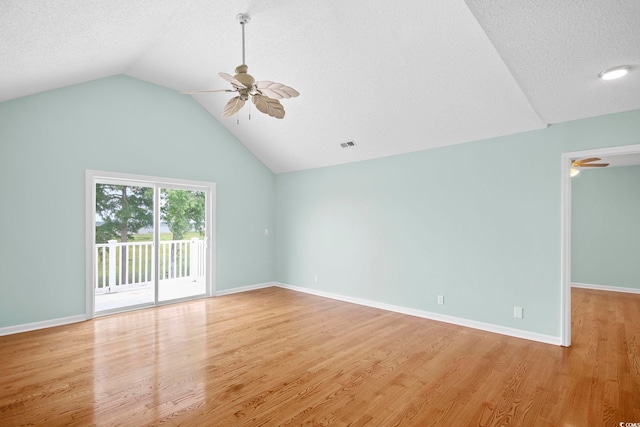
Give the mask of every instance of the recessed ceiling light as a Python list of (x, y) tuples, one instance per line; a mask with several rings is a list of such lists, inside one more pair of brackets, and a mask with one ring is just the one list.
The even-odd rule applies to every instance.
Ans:
[(622, 66), (618, 66), (602, 71), (599, 75), (600, 78), (604, 80), (611, 80), (619, 78), (625, 76), (630, 70), (630, 66), (626, 65)]

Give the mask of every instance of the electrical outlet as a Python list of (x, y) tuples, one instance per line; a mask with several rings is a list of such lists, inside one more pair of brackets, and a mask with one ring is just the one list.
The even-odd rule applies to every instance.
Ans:
[(443, 305), (444, 303), (444, 296), (440, 295), (438, 297), (438, 303), (439, 305)]
[(523, 317), (523, 308), (521, 307), (516, 307), (518, 306), (514, 307), (514, 317), (522, 319)]
[(269, 229), (267, 228), (264, 229), (264, 233), (265, 237), (267, 235), (269, 235)]
[(320, 276), (316, 275), (314, 277), (314, 283), (319, 283), (319, 277)]

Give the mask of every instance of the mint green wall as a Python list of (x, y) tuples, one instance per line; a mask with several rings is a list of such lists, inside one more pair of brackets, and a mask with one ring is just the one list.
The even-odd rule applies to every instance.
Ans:
[[(560, 328), (560, 156), (562, 152), (640, 143), (640, 110), (556, 125), (548, 129), (364, 162), (274, 176), (254, 156), (191, 98), (129, 77), (117, 76), (0, 103), (0, 235), (0, 327), (60, 318), (84, 313), (84, 170), (91, 169), (217, 182), (217, 285), (219, 290), (277, 280), (284, 283), (557, 336)], [(524, 306), (525, 319), (512, 318), (513, 305)], [(276, 245), (262, 231), (275, 226)], [(436, 305), (436, 295), (445, 295), (445, 306)], [(313, 283), (313, 275), (319, 275), (320, 283)]]
[[(284, 174), (276, 176), (276, 275), (279, 282), (343, 295), (412, 308), (554, 336), (560, 336), (560, 223), (561, 153), (608, 146), (640, 143), (640, 110), (556, 125), (542, 130), (345, 165)], [(513, 319), (513, 306), (524, 306), (524, 319)], [(445, 305), (437, 306), (437, 295), (445, 295)], [(319, 283), (314, 283), (314, 275), (319, 275)]]
[(594, 170), (584, 170), (572, 180), (572, 281), (579, 283), (640, 289), (640, 165), (627, 167), (616, 167)]
[(217, 290), (268, 282), (274, 280), (273, 237), (264, 235), (264, 228), (274, 228), (274, 175), (192, 98), (161, 87), (124, 76), (116, 76), (0, 103), (0, 256), (0, 327), (24, 324), (82, 314), (85, 310), (84, 187), (85, 170), (89, 169), (214, 182), (217, 186)]

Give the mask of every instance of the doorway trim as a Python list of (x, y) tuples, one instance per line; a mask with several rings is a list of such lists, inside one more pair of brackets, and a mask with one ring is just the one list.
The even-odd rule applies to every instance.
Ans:
[[(93, 259), (93, 250), (95, 238), (95, 211), (96, 183), (112, 180), (123, 181), (129, 181), (133, 184), (150, 184), (154, 186), (164, 186), (172, 188), (191, 190), (195, 188), (207, 192), (206, 203), (207, 216), (205, 222), (207, 229), (205, 267), (207, 272), (205, 285), (207, 297), (215, 295), (216, 284), (215, 280), (216, 274), (216, 227), (215, 215), (216, 201), (216, 183), (190, 180), (103, 171), (93, 170), (85, 170), (85, 290), (86, 294), (85, 319), (92, 319), (95, 315), (95, 300), (94, 283), (95, 271)], [(169, 303), (180, 302), (176, 300)]]
[(561, 299), (561, 345), (567, 347), (571, 346), (571, 179), (570, 174), (571, 162), (576, 159), (586, 157), (599, 157), (640, 153), (640, 144), (628, 145), (595, 149), (562, 153), (561, 176)]

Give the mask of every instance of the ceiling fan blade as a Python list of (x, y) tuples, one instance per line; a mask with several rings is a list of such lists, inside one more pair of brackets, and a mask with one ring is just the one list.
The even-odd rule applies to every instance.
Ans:
[(582, 163), (587, 163), (595, 161), (598, 161), (602, 159), (600, 158), (595, 157), (591, 158), (581, 159), (577, 160), (580, 161)]
[(200, 90), (194, 91), (180, 92), (183, 94), (197, 94), (204, 93), (223, 92), (236, 92), (236, 90), (226, 89), (221, 89), (219, 90)]
[(278, 100), (270, 98), (266, 96), (258, 94), (252, 96), (252, 101), (255, 105), (258, 110), (270, 116), (278, 119), (282, 119), (285, 115), (285, 111), (283, 107)]
[(228, 73), (220, 72), (219, 75), (221, 77), (230, 83), (237, 89), (246, 89), (248, 88), (244, 85), (238, 80), (229, 74)]
[(259, 92), (263, 95), (267, 96), (273, 99), (279, 99), (295, 97), (299, 96), (299, 92), (292, 88), (288, 86), (284, 85), (280, 83), (268, 81), (261, 81), (256, 83), (256, 87)]
[(589, 164), (582, 164), (576, 167), (586, 168), (584, 167), (605, 167), (610, 165), (607, 163), (602, 163), (594, 164), (596, 163), (593, 163)]
[(241, 109), (245, 105), (245, 101), (238, 96), (229, 100), (225, 107), (223, 111), (222, 118), (227, 118), (231, 116)]
[(598, 161), (602, 159), (594, 157), (593, 158), (579, 159), (574, 160), (572, 163), (574, 166), (578, 166), (579, 167), (585, 164), (585, 163), (589, 163), (594, 161)]

